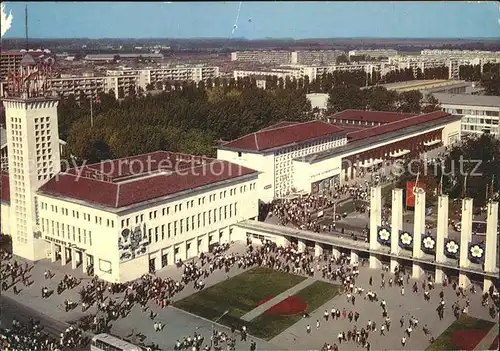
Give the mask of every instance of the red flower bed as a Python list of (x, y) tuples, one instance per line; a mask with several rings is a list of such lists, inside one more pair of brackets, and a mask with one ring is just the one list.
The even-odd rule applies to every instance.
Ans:
[[(308, 305), (307, 302), (295, 296), (290, 296), (274, 305), (264, 312), (265, 314), (272, 315), (287, 316), (291, 316), (307, 312)], [(257, 305), (261, 305), (272, 299), (274, 297), (267, 297), (260, 301)]]
[(461, 350), (474, 350), (479, 343), (487, 334), (489, 330), (483, 330), (472, 329), (468, 330), (462, 330), (454, 332), (452, 336), (452, 340), (453, 344)]
[(499, 337), (497, 334), (497, 336), (489, 348), (489, 350), (498, 350), (499, 348)]

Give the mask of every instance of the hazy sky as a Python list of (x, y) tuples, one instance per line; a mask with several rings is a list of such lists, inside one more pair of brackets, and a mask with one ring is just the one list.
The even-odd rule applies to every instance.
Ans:
[[(251, 39), (270, 37), (316, 38), (337, 37), (444, 38), (500, 37), (500, 14), (498, 1), (484, 2), (454, 2), (448, 1), (418, 2), (248, 2), (242, 1), (238, 21), (233, 36)], [(125, 2), (37, 2), (29, 3), (29, 37), (46, 38), (78, 37), (101, 38), (142, 38), (161, 37), (180, 38), (203, 37), (230, 37), (238, 14), (239, 2)], [(6, 3), (7, 14), (11, 10), (14, 17), (12, 27), (4, 37), (24, 37), (24, 2)]]

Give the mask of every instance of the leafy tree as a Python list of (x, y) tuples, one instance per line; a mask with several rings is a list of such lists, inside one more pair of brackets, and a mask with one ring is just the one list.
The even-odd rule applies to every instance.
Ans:
[(343, 54), (337, 57), (336, 58), (336, 64), (338, 65), (344, 63), (349, 64), (350, 62), (348, 57), (346, 56), (348, 55)]
[(488, 73), (484, 73), (481, 78), (480, 81), (481, 86), (485, 89), (485, 95), (489, 95), (500, 96), (500, 72), (495, 73), (489, 72)]
[(441, 107), (439, 102), (431, 93), (427, 94), (425, 98), (425, 102), (423, 105), (422, 112), (424, 113), (428, 113), (441, 110)]
[[(500, 188), (500, 141), (489, 134), (482, 134), (482, 135), (469, 137), (463, 142), (453, 147), (444, 160), (443, 187), (444, 191), (454, 198), (459, 198), (463, 195), (474, 198), (475, 206), (483, 206), (487, 199), (487, 186), (491, 186), (493, 181), (493, 189), (498, 199), (498, 192)], [(437, 172), (440, 178), (442, 172)], [(464, 194), (465, 187), (467, 188)]]
[(410, 90), (412, 91), (407, 91), (400, 93), (399, 98), (400, 98), (398, 111), (405, 113), (419, 113), (421, 109), (421, 101), (423, 96), (421, 92), (417, 90)]

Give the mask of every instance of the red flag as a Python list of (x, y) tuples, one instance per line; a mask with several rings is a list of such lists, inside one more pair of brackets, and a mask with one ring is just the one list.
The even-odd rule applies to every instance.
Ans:
[(100, 98), (99, 94), (98, 96), (97, 94), (96, 103), (99, 104), (101, 103)]

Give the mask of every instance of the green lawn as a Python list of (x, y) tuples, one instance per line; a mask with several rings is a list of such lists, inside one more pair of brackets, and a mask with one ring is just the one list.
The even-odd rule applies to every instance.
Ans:
[[(250, 322), (247, 326), (250, 334), (263, 339), (268, 340), (279, 334), (303, 318), (302, 315), (291, 316), (283, 317), (279, 316), (262, 314)], [(339, 291), (338, 287), (326, 282), (321, 281), (317, 281), (300, 291), (295, 295), (308, 303), (308, 312), (310, 313), (317, 309), (337, 295)]]
[(426, 350), (427, 351), (457, 350), (461, 348), (457, 345), (455, 345), (452, 339), (454, 333), (458, 331), (467, 330), (484, 330), (489, 331), (493, 327), (494, 323), (490, 321), (479, 319), (465, 315), (462, 315), (459, 319), (455, 321), (436, 339), (434, 343), (429, 346)]
[(289, 274), (262, 267), (257, 267), (234, 277), (202, 290), (175, 303), (174, 306), (205, 318), (212, 320), (218, 319), (226, 310), (230, 311), (219, 322), (226, 325), (241, 325), (240, 317), (257, 307), (259, 302), (269, 296), (275, 296), (289, 289), (304, 280), (304, 277)]

